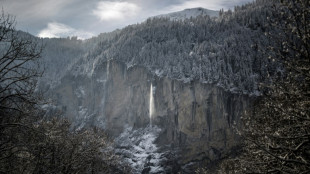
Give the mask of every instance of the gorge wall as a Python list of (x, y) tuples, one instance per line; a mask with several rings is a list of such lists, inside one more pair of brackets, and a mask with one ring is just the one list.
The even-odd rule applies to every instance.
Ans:
[(152, 116), (152, 124), (160, 127), (162, 131), (156, 142), (160, 146), (166, 146), (179, 149), (180, 154), (179, 163), (186, 164), (192, 161), (205, 161), (209, 162), (221, 158), (231, 151), (232, 148), (238, 145), (238, 137), (234, 132), (232, 127), (234, 123), (239, 123), (240, 115), (249, 104), (251, 100), (248, 96), (227, 92), (215, 85), (207, 84), (203, 84), (195, 81), (187, 83), (163, 77), (156, 76), (144, 67), (136, 66), (127, 68), (126, 64), (115, 61), (108, 61), (96, 65), (91, 75), (66, 75), (61, 82), (53, 91), (55, 97), (56, 105), (61, 106), (65, 114), (76, 123), (76, 127), (89, 126), (95, 125), (104, 128), (110, 136), (116, 137), (122, 133), (126, 127), (132, 127), (135, 129), (147, 126), (150, 122), (149, 112), (150, 108), (150, 90), (153, 85), (154, 109)]

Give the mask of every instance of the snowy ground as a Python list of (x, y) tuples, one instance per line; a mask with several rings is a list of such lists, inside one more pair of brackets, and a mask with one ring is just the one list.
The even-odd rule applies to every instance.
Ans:
[(131, 128), (127, 128), (115, 141), (116, 147), (116, 153), (120, 155), (125, 159), (124, 163), (130, 165), (134, 173), (161, 173), (165, 170), (161, 167), (160, 163), (162, 159), (162, 154), (158, 152), (158, 147), (154, 143), (159, 134), (161, 129), (155, 126), (148, 126), (148, 127), (135, 130)]

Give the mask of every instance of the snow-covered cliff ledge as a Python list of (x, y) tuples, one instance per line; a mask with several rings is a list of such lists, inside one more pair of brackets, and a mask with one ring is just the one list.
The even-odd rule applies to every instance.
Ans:
[(110, 136), (115, 137), (119, 136), (128, 126), (134, 129), (143, 128), (150, 124), (149, 111), (150, 88), (151, 84), (157, 89), (153, 94), (155, 111), (152, 115), (152, 124), (159, 127), (162, 130), (156, 142), (159, 147), (169, 145), (173, 148), (181, 149), (182, 158), (178, 161), (183, 165), (193, 161), (205, 160), (210, 161), (218, 159), (229, 153), (231, 149), (239, 144), (238, 137), (234, 132), (232, 127), (235, 122), (238, 125), (241, 114), (249, 105), (251, 100), (248, 96), (240, 94), (233, 94), (222, 89), (215, 85), (205, 84), (198, 82), (185, 83), (164, 77), (155, 76), (148, 69), (141, 66), (137, 66), (127, 69), (126, 64), (116, 61), (102, 62), (91, 77), (84, 75), (77, 76), (69, 75), (65, 76), (59, 86), (54, 89), (53, 93), (60, 106), (65, 109), (65, 114), (75, 122), (77, 126), (98, 126), (107, 130)]

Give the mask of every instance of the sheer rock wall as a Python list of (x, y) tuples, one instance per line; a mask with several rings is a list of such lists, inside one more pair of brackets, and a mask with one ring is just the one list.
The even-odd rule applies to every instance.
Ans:
[(150, 123), (149, 110), (150, 87), (152, 82), (155, 91), (154, 93), (155, 111), (152, 123), (157, 125), (162, 128), (162, 132), (156, 142), (161, 146), (166, 146), (181, 149), (181, 156), (179, 162), (185, 164), (191, 161), (199, 161), (203, 160), (212, 161), (220, 158), (231, 151), (239, 142), (238, 137), (234, 132), (232, 127), (235, 122), (238, 125), (240, 118), (242, 112), (248, 107), (251, 100), (248, 96), (230, 93), (215, 85), (196, 82), (192, 82), (186, 83), (164, 77), (158, 77), (143, 67), (137, 66), (129, 68), (123, 63), (115, 61), (108, 61), (96, 66), (91, 76), (80, 76), (68, 75), (63, 78), (59, 86), (53, 90), (56, 97), (57, 105), (62, 107), (62, 109), (69, 118), (75, 121), (77, 126), (90, 126), (95, 125), (104, 128), (113, 137), (118, 136), (126, 127), (131, 126), (135, 128), (144, 127)]

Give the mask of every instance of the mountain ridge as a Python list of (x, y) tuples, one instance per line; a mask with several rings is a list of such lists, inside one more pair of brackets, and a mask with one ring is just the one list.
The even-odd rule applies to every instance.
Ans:
[(172, 20), (183, 20), (188, 19), (192, 17), (194, 17), (193, 18), (201, 15), (202, 16), (219, 17), (219, 11), (217, 11), (206, 9), (201, 7), (198, 7), (194, 8), (188, 8), (181, 11), (178, 11), (165, 14), (158, 15), (153, 17), (154, 18), (170, 18)]
[[(241, 113), (249, 107), (255, 97), (259, 95), (258, 83), (268, 78), (269, 73), (277, 73), (278, 69), (274, 69), (272, 62), (263, 53), (259, 52), (257, 47), (273, 44), (263, 33), (270, 30), (267, 25), (266, 17), (273, 15), (268, 13), (270, 7), (269, 2), (263, 1), (236, 8), (235, 12), (229, 11), (219, 14), (218, 18), (200, 15), (204, 9), (188, 10), (192, 12), (199, 12), (196, 17), (184, 14), (194, 14), (186, 11), (170, 14), (180, 17), (180, 13), (189, 18), (177, 18), (161, 17), (149, 18), (145, 22), (128, 26), (113, 33), (105, 33), (91, 39), (80, 42), (74, 39), (46, 39), (47, 47), (44, 54), (49, 69), (42, 86), (49, 91), (49, 95), (55, 104), (48, 107), (54, 112), (61, 112), (74, 123), (74, 127), (78, 129), (95, 126), (105, 130), (113, 138), (120, 136), (128, 127), (139, 132), (151, 122), (162, 130), (155, 141), (156, 147), (173, 149), (171, 155), (167, 157), (168, 161), (175, 161), (163, 171), (178, 171), (183, 170), (193, 171), (201, 163), (210, 163), (221, 159), (232, 152), (239, 144), (238, 138), (233, 132), (233, 123), (239, 125)], [(167, 167), (167, 160), (139, 150), (128, 150), (140, 147), (140, 139), (131, 146), (119, 149), (119, 154), (129, 161), (132, 167), (141, 166), (138, 171), (151, 169), (161, 164)], [(153, 94), (154, 104), (154, 114), (150, 117), (150, 91), (154, 86), (156, 90)], [(144, 158), (138, 158), (143, 162), (137, 163), (136, 156)], [(157, 162), (151, 164), (151, 160)]]

